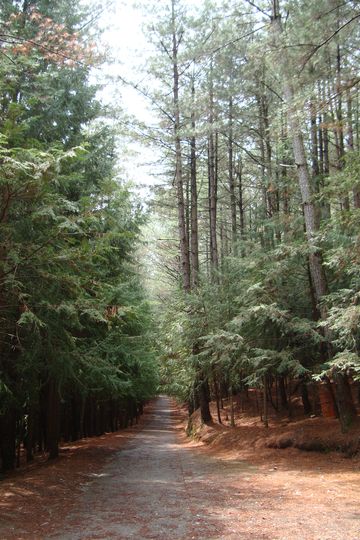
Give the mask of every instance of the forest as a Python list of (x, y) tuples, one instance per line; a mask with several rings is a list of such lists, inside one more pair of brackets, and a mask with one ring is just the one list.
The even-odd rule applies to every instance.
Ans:
[[(97, 15), (112, 7), (67, 0), (1, 0), (0, 71), (0, 314), (1, 318), (0, 389), (0, 466), (6, 472), (44, 452), (56, 459), (61, 443), (112, 432), (136, 422), (146, 401), (158, 393), (168, 394), (187, 404), (189, 414), (200, 408), (202, 422), (211, 422), (210, 401), (216, 402), (218, 421), (223, 398), (229, 400), (232, 425), (236, 398), (255, 392), (259, 396), (262, 422), (267, 426), (269, 409), (291, 413), (291, 403), (297, 395), (307, 416), (323, 413), (318, 400), (325, 396), (345, 433), (354, 424), (360, 404), (360, 143), (359, 92), (360, 10), (357, 0), (207, 0), (196, 2), (170, 0), (138, 6), (146, 20), (144, 35), (150, 47), (139, 76), (117, 78), (118, 88), (132, 87), (150, 107), (155, 122), (147, 123), (116, 106), (104, 105), (99, 96), (101, 88), (92, 75), (109, 61), (98, 43)], [(127, 140), (154, 153), (152, 194), (145, 201), (127, 180), (122, 168)], [(137, 183), (135, 166), (130, 181)]]
[(343, 433), (354, 423), (359, 403), (359, 218), (360, 214), (359, 97), (359, 7), (358, 2), (330, 0), (204, 2), (200, 9), (175, 0), (160, 7), (147, 27), (154, 52), (147, 66), (148, 79), (153, 81), (153, 93), (143, 90), (154, 105), (159, 120), (154, 129), (142, 128), (152, 144), (161, 149), (164, 183), (156, 187), (153, 205), (164, 227), (155, 253), (168, 291), (158, 290), (163, 299), (160, 328), (162, 380), (169, 392), (188, 402), (190, 414), (200, 406), (203, 423), (212, 419), (208, 401), (216, 401), (218, 422), (223, 397), (229, 399), (233, 410), (236, 395), (249, 396), (249, 389), (256, 391), (261, 401), (260, 414), (266, 427), (269, 409), (291, 413), (291, 402), (299, 396), (305, 415), (321, 414), (319, 400), (338, 417)]
[(1, 24), (0, 93), (1, 97), (0, 222), (0, 297), (1, 329), (0, 390), (0, 462), (3, 470), (13, 469), (19, 462), (24, 449), (29, 462), (37, 452), (47, 452), (51, 458), (58, 456), (59, 441), (72, 441), (125, 427), (139, 416), (143, 402), (154, 394), (157, 384), (156, 360), (151, 339), (152, 325), (149, 306), (136, 264), (136, 251), (144, 218), (140, 202), (135, 200), (121, 176), (118, 164), (117, 133), (110, 119), (111, 112), (105, 109), (97, 98), (97, 86), (90, 81), (90, 69), (103, 61), (90, 31), (88, 14), (77, 1), (63, 0), (55, 3), (47, 0), (21, 2), (6, 0), (0, 2)]

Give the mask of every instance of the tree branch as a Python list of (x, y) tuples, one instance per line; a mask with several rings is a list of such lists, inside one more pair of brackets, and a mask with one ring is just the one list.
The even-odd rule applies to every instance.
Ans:
[(224, 44), (209, 52), (208, 55), (212, 55), (229, 46), (245, 38), (250, 36), (267, 27), (268, 25), (269, 24), (264, 24), (258, 28), (247, 33), (242, 35), (239, 37)]
[(153, 105), (160, 111), (173, 123), (174, 123), (174, 118), (161, 107), (147, 92), (138, 86), (139, 85), (128, 81), (120, 75), (118, 75), (118, 79), (122, 81), (125, 85), (130, 86), (144, 97), (150, 101), (152, 105)]
[(271, 19), (271, 15), (269, 14), (250, 0), (244, 0), (253, 7), (257, 9), (257, 11), (261, 12), (263, 14), (270, 19)]
[(321, 48), (332, 40), (338, 33), (355, 20), (359, 18), (360, 18), (360, 13), (350, 19), (345, 23), (334, 31), (329, 37), (315, 47), (314, 49), (308, 56), (303, 63), (302, 67), (300, 71), (301, 73), (309, 61), (318, 51)]

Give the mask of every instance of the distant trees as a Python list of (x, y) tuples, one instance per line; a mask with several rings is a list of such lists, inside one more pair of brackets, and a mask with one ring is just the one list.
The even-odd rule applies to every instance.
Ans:
[(156, 387), (156, 368), (149, 335), (151, 327), (149, 310), (134, 262), (134, 248), (137, 244), (143, 216), (132, 202), (130, 193), (115, 179), (114, 168), (116, 156), (114, 136), (106, 121), (101, 121), (101, 107), (95, 96), (96, 88), (88, 83), (89, 70), (96, 56), (95, 50), (81, 29), (86, 20), (77, 5), (67, 0), (52, 6), (47, 2), (13, 2), (9, 0), (0, 3), (3, 30), (0, 64), (0, 306), (1, 328), (0, 361), (0, 466), (5, 471), (18, 465), (23, 445), (29, 461), (37, 451), (47, 451), (51, 457), (57, 457), (59, 440), (75, 440), (80, 437), (96, 435), (125, 426), (138, 416), (143, 401), (152, 395)]
[[(173, 221), (172, 199), (181, 200), (180, 254), (177, 281), (187, 284), (185, 296), (173, 289), (168, 299), (168, 313), (163, 320), (164, 338), (163, 370), (170, 389), (188, 399), (191, 409), (199, 404), (199, 372), (210, 389), (207, 396), (217, 398), (225, 392), (231, 395), (249, 385), (263, 388), (265, 408), (275, 385), (282, 393), (284, 407), (288, 404), (283, 381), (287, 379), (303, 387), (304, 408), (309, 413), (305, 386), (314, 376), (334, 385), (337, 409), (343, 430), (348, 428), (356, 412), (349, 384), (359, 379), (357, 294), (359, 290), (357, 244), (359, 137), (358, 82), (359, 11), (356, 2), (305, 2), (297, 0), (283, 6), (277, 1), (272, 2), (272, 9), (264, 2), (229, 2), (223, 5), (207, 2), (198, 11), (185, 8), (180, 2), (171, 1), (153, 24), (153, 36), (158, 36), (159, 54), (154, 60), (158, 109), (160, 126), (173, 124), (173, 131), (163, 131), (168, 145), (164, 155), (170, 171), (174, 171), (176, 195), (172, 186), (159, 190), (155, 204), (156, 212)], [(171, 106), (168, 100), (169, 68), (170, 63), (167, 22), (175, 18), (177, 22), (176, 74), (176, 99)], [(190, 279), (183, 263), (183, 244), (197, 237), (199, 258), (190, 257)], [(161, 62), (164, 67), (162, 79), (157, 75)], [(195, 243), (189, 251), (196, 254)]]

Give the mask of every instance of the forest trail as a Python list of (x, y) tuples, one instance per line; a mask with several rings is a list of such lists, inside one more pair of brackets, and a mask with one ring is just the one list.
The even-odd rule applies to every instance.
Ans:
[(183, 539), (240, 538), (229, 521), (229, 515), (247, 505), (243, 496), (239, 498), (234, 508), (234, 500), (231, 504), (229, 498), (232, 494), (232, 483), (243, 477), (244, 487), (256, 470), (245, 462), (228, 462), (198, 454), (179, 440), (176, 428), (178, 420), (171, 398), (160, 396), (154, 404), (149, 419), (142, 430), (137, 433), (88, 487), (75, 513), (69, 517), (62, 532), (52, 538), (71, 540), (94, 538), (143, 539)]
[[(245, 539), (332, 539), (359, 538), (360, 515), (356, 513), (350, 523), (345, 513), (345, 522), (340, 521), (340, 514), (334, 524), (334, 509), (317, 502), (310, 507), (298, 496), (289, 496), (289, 490), (275, 485), (270, 488), (267, 484), (257, 483), (263, 474), (245, 461), (220, 459), (187, 444), (178, 433), (179, 417), (171, 399), (161, 395), (154, 403), (143, 429), (135, 434), (95, 480), (88, 485), (75, 513), (69, 517), (61, 533), (50, 538), (69, 540), (97, 538), (177, 540), (201, 539), (205, 540), (226, 539), (236, 540)], [(288, 498), (299, 507), (298, 512), (289, 511)], [(304, 519), (305, 511), (309, 517)]]
[(214, 454), (210, 448), (187, 439), (183, 431), (183, 415), (170, 398), (161, 396), (147, 407), (139, 426), (85, 441), (76, 447), (63, 447), (61, 458), (4, 480), (0, 485), (0, 540), (77, 540), (82, 539), (229, 540), (354, 540), (360, 538), (359, 476), (348, 461), (334, 456), (317, 456), (292, 449), (272, 452), (264, 463), (259, 460), (256, 453), (248, 457), (252, 464), (232, 453)]

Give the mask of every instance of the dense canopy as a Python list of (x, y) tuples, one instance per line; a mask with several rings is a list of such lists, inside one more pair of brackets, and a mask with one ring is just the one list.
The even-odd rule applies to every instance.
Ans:
[(1, 1), (2, 29), (0, 75), (1, 116), (0, 205), (0, 299), (1, 333), (0, 382), (0, 459), (3, 470), (14, 468), (23, 442), (29, 461), (36, 450), (47, 450), (52, 458), (57, 455), (59, 441), (100, 434), (124, 426), (137, 417), (144, 401), (154, 394), (157, 382), (155, 358), (152, 345), (150, 311), (137, 269), (136, 254), (144, 214), (116, 170), (117, 157), (115, 128), (96, 96), (97, 88), (89, 82), (90, 68), (100, 62), (99, 54), (83, 28), (92, 14), (82, 12), (75, 2), (15, 2)]
[[(105, 61), (96, 31), (97, 8), (72, 0), (0, 0), (0, 80), (0, 462), (3, 470), (14, 468), (25, 451), (28, 461), (40, 450), (56, 458), (59, 442), (116, 430), (139, 417), (144, 402), (160, 389), (188, 403), (190, 413), (200, 406), (202, 421), (211, 421), (209, 402), (214, 398), (219, 408), (222, 398), (254, 390), (262, 394), (261, 414), (266, 427), (268, 407), (290, 411), (294, 395), (301, 399), (305, 415), (318, 414), (319, 386), (326, 389), (344, 432), (353, 424), (359, 399), (360, 362), (359, 305), (360, 276), (359, 237), (360, 198), (359, 71), (359, 4), (351, 0), (223, 0), (147, 2), (142, 8), (148, 22), (144, 32), (149, 44), (141, 74), (119, 78), (150, 103), (154, 121), (148, 123), (102, 103), (92, 75)], [(131, 155), (124, 142), (131, 140), (154, 151), (152, 195), (142, 202), (125, 181), (121, 163)], [(140, 183), (135, 167), (131, 174), (132, 184)]]

